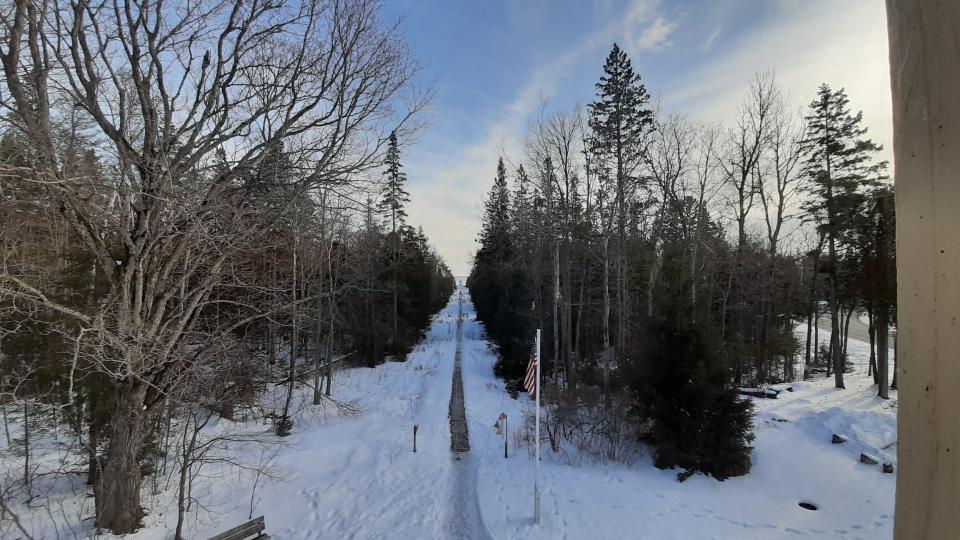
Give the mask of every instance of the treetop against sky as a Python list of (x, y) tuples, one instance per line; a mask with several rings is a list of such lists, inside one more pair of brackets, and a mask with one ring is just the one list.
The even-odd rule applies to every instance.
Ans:
[(810, 1), (666, 0), (523, 1), (458, 2), (399, 0), (386, 5), (387, 15), (399, 17), (412, 47), (425, 66), (418, 76), (420, 85), (433, 87), (435, 98), (426, 118), (428, 127), (403, 151), (412, 197), (409, 222), (421, 224), (458, 276), (467, 274), (479, 227), (480, 198), (492, 181), (498, 157), (504, 153), (511, 174), (523, 158), (523, 137), (529, 122), (545, 111), (565, 110), (591, 101), (604, 59), (615, 41), (625, 50), (660, 110), (710, 122), (730, 123), (754, 73), (773, 71), (797, 108), (808, 105), (821, 82), (846, 89), (854, 108), (862, 111), (872, 139), (885, 146), (880, 158), (889, 159), (891, 128), (885, 11), (883, 0)]

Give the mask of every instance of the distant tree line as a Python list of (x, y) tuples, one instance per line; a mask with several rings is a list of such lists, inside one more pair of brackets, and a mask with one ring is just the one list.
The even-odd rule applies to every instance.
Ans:
[[(592, 389), (599, 389), (607, 403), (627, 400), (620, 412), (635, 418), (638, 434), (655, 442), (657, 466), (680, 466), (724, 478), (750, 470), (751, 404), (736, 395), (739, 388), (796, 380), (825, 372), (843, 389), (849, 321), (859, 310), (868, 313), (872, 346), (871, 367), (880, 395), (887, 397), (887, 332), (895, 317), (893, 188), (876, 154), (881, 148), (866, 137), (860, 113), (852, 113), (845, 92), (823, 84), (807, 110), (794, 109), (773, 75), (757, 75), (730, 126), (705, 124), (657, 111), (626, 53), (615, 44), (607, 59), (592, 102), (569, 112), (542, 114), (529, 130), (524, 154), (511, 172), (502, 157), (484, 204), (482, 231), (468, 284), (480, 317), (500, 350), (496, 373), (515, 386), (524, 373), (535, 328), (543, 329), (544, 372), (560, 401), (582, 402)], [(810, 350), (822, 314), (828, 313), (833, 330), (828, 350)], [(808, 324), (806, 342), (794, 332), (799, 321)]]
[[(3, 478), (0, 499), (5, 519), (15, 504), (30, 500), (35, 477), (79, 478), (93, 487), (96, 527), (121, 534), (137, 530), (145, 513), (140, 497), (145, 478), (180, 478), (180, 526), (192, 500), (189, 488), (199, 455), (197, 435), (212, 413), (271, 421), (274, 433), (285, 436), (295, 426), (294, 388), (312, 385), (315, 405), (330, 397), (334, 367), (340, 363), (372, 366), (391, 356), (400, 361), (454, 289), (453, 275), (422, 232), (408, 225), (404, 209), (409, 200), (400, 159), (400, 140), (412, 132), (411, 120), (425, 104), (410, 83), (418, 68), (396, 26), (380, 18), (380, 3), (374, 0), (309, 0), (298, 2), (127, 2), (120, 5), (51, 1), (6, 2), (0, 10), (3, 117), (0, 121), (0, 385), (7, 457), (22, 461), (21, 475)], [(49, 472), (31, 461), (35, 439), (60, 432), (66, 467)], [(273, 410), (257, 410), (264, 390), (282, 389)], [(13, 534), (12, 521), (5, 521), (0, 530)]]

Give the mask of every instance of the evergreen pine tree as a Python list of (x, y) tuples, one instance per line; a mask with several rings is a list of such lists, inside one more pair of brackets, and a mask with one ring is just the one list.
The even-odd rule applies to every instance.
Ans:
[(634, 71), (630, 60), (624, 51), (615, 43), (604, 64), (604, 74), (596, 85), (597, 99), (588, 105), (589, 115), (589, 126), (592, 131), (592, 136), (589, 142), (592, 151), (597, 155), (614, 161), (617, 179), (632, 174), (641, 157), (647, 135), (653, 129), (653, 113), (649, 106), (649, 96), (639, 76)]
[(863, 112), (851, 113), (847, 96), (843, 89), (833, 90), (826, 84), (821, 84), (807, 116), (807, 131), (804, 143), (804, 171), (809, 180), (810, 198), (804, 207), (810, 214), (819, 218), (820, 228), (826, 236), (828, 253), (827, 268), (831, 317), (831, 359), (837, 388), (845, 388), (843, 379), (844, 361), (840, 340), (839, 300), (840, 258), (838, 252), (852, 226), (852, 216), (862, 208), (864, 188), (872, 183), (885, 167), (885, 162), (873, 164), (873, 156), (882, 148), (864, 136), (868, 130), (861, 125)]
[(397, 231), (404, 224), (407, 217), (406, 208), (410, 201), (410, 197), (406, 189), (406, 175), (403, 171), (400, 161), (400, 154), (397, 135), (395, 131), (390, 134), (387, 152), (384, 161), (386, 167), (384, 184), (381, 199), (378, 204), (378, 209), (384, 216), (390, 227), (390, 232), (395, 235)]
[(479, 240), (481, 244), (474, 259), (474, 265), (467, 284), (479, 316), (484, 319), (487, 331), (500, 347), (500, 357), (495, 367), (495, 373), (510, 380), (513, 389), (517, 389), (519, 380), (524, 373), (532, 332), (530, 326), (530, 310), (533, 299), (531, 279), (522, 259), (518, 258), (517, 245), (513, 237), (514, 225), (513, 212), (505, 167), (502, 158), (498, 163), (496, 177), (484, 205), (482, 229)]
[(481, 235), (481, 242), (484, 247), (496, 250), (503, 258), (510, 254), (509, 246), (511, 242), (510, 233), (510, 198), (505, 165), (500, 157), (497, 167), (497, 173), (492, 187), (484, 206), (484, 214)]
[(381, 199), (378, 205), (378, 209), (384, 216), (389, 226), (392, 251), (391, 277), (393, 306), (391, 344), (399, 338), (399, 295), (398, 268), (395, 267), (403, 261), (403, 232), (407, 215), (405, 209), (410, 200), (409, 194), (406, 190), (406, 176), (402, 169), (397, 134), (392, 130), (389, 139), (387, 151), (384, 162), (386, 167), (384, 184)]
[(752, 402), (739, 396), (734, 388), (728, 385), (729, 375), (723, 365), (717, 336), (707, 325), (693, 323), (688, 306), (683, 304), (684, 295), (679, 295), (676, 302), (668, 303), (650, 323), (644, 346), (642, 366), (637, 366), (647, 382), (640, 385), (642, 401), (646, 403), (655, 427), (653, 435), (656, 445), (654, 464), (659, 468), (683, 467), (689, 471), (699, 471), (721, 479), (746, 474), (749, 470), (753, 423)]
[(617, 239), (617, 252), (616, 265), (618, 289), (617, 300), (619, 326), (618, 339), (618, 350), (622, 355), (625, 344), (627, 270), (625, 256), (625, 250), (629, 211), (636, 186), (636, 168), (642, 161), (645, 150), (647, 136), (653, 128), (653, 113), (649, 106), (649, 95), (634, 70), (626, 53), (615, 43), (604, 65), (604, 74), (596, 85), (597, 99), (589, 105), (589, 126), (593, 134), (588, 142), (598, 170), (608, 172), (615, 187), (614, 210), (616, 217)]

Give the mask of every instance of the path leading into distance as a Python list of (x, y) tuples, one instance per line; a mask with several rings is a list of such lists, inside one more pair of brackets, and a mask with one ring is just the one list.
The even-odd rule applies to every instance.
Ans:
[(452, 464), (452, 490), (447, 519), (449, 539), (484, 540), (490, 538), (481, 516), (477, 490), (477, 466), (470, 454), (469, 432), (466, 418), (462, 371), (463, 311), (462, 292), (458, 292), (458, 311), (455, 354), (449, 411), (450, 423), (450, 441)]

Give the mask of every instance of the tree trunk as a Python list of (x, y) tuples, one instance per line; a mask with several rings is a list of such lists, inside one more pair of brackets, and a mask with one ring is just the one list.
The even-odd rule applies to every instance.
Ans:
[[(816, 287), (820, 254), (822, 250), (823, 237), (822, 233), (813, 260), (813, 264), (809, 297), (809, 305), (807, 329), (806, 352), (804, 368), (804, 380), (808, 379), (810, 375), (809, 369), (811, 357), (811, 331), (816, 332), (819, 307), (816, 297)], [(818, 342), (814, 338), (814, 363), (816, 363)]]
[(560, 345), (560, 305), (561, 301), (560, 280), (559, 247), (558, 242), (554, 240), (552, 248), (553, 284), (553, 303), (552, 307), (553, 313), (553, 372), (555, 376), (559, 373), (561, 364)]
[[(177, 504), (178, 512), (178, 516), (175, 533), (175, 540), (183, 540), (182, 530), (185, 519), (185, 515), (187, 508), (187, 487), (190, 480), (190, 475), (189, 473), (193, 463), (193, 455), (199, 430), (196, 425), (196, 419), (191, 412), (190, 418), (185, 421), (184, 431), (182, 444), (183, 448), (180, 474), (178, 486), (178, 499)], [(189, 441), (187, 441), (188, 431), (191, 422), (194, 422)]]
[(851, 318), (855, 311), (854, 307), (851, 305), (847, 311), (846, 309), (846, 317), (844, 323), (843, 329), (842, 352), (842, 358), (843, 366), (845, 369), (845, 364), (847, 356), (849, 336), (849, 329)]
[(315, 348), (314, 355), (314, 383), (313, 404), (317, 405), (321, 403), (322, 398), (321, 381), (322, 349), (321, 345), (322, 341), (322, 325), (323, 321), (322, 316), (322, 299), (317, 299), (316, 322), (313, 339)]
[(622, 359), (625, 355), (627, 331), (628, 326), (627, 311), (627, 281), (626, 277), (627, 273), (625, 254), (618, 254), (618, 272), (619, 276), (618, 293), (618, 355)]
[(94, 408), (93, 401), (90, 402), (90, 422), (88, 428), (89, 433), (88, 438), (88, 464), (86, 484), (88, 485), (95, 486), (100, 476), (100, 472), (101, 465), (98, 454), (99, 434), (99, 428), (94, 422), (92, 417)]
[(583, 328), (583, 319), (587, 270), (586, 269), (586, 256), (584, 250), (581, 259), (581, 265), (579, 295), (576, 319), (576, 326), (574, 334), (575, 338), (572, 349), (573, 355), (580, 357), (583, 351), (583, 338), (582, 334)]
[(812, 290), (808, 304), (807, 326), (806, 339), (806, 348), (804, 366), (803, 379), (807, 380), (810, 375), (811, 345), (811, 339), (814, 328), (814, 320), (813, 313), (816, 308)]
[(328, 301), (328, 328), (326, 352), (327, 361), (325, 378), (326, 378), (324, 395), (331, 397), (332, 389), (333, 357), (333, 342), (335, 318), (336, 300), (334, 295), (335, 285), (335, 281), (333, 272), (332, 239), (331, 242), (331, 255), (328, 259), (329, 291), (330, 293)]
[[(0, 404), (0, 411), (2, 411), (6, 440), (6, 442), (8, 449), (11, 445), (11, 438), (9, 428), (9, 424), (7, 408), (7, 404), (5, 402)], [(0, 334), (0, 381), (6, 381), (6, 379), (3, 368), (4, 362), (2, 348), (2, 334)]]
[[(396, 344), (400, 342), (398, 326), (398, 285), (396, 275), (394, 275), (393, 292), (392, 297), (393, 309), (392, 332), (391, 344), (396, 348)], [(396, 274), (396, 268), (392, 271)]]
[[(164, 456), (169, 455), (170, 439), (172, 428), (172, 420), (174, 413), (174, 406), (173, 402), (169, 400), (165, 400), (165, 412), (164, 433), (163, 437), (164, 443)], [(166, 476), (167, 468), (168, 459), (163, 460), (162, 474)]]
[(617, 146), (617, 168), (618, 226), (617, 265), (618, 293), (618, 331), (617, 352), (619, 358), (623, 358), (624, 354), (627, 324), (626, 313), (626, 299), (627, 289), (626, 276), (627, 272), (626, 265), (626, 226), (627, 206), (623, 152), (622, 143), (618, 135)]
[(324, 393), (327, 397), (331, 397), (332, 391), (333, 353), (334, 318), (334, 304), (332, 296), (330, 302), (330, 306), (328, 320), (328, 330), (326, 346), (326, 353), (327, 359), (325, 379), (325, 388)]
[(30, 470), (30, 447), (31, 443), (30, 438), (29, 407), (29, 402), (24, 400), (23, 407), (23, 435), (24, 449), (23, 472), (23, 480), (25, 489), (27, 494), (28, 500), (32, 499), (32, 486)]
[(870, 302), (867, 309), (868, 319), (868, 331), (870, 347), (870, 352), (868, 368), (868, 375), (872, 375), (874, 380), (874, 384), (879, 384), (878, 372), (877, 370), (876, 341), (875, 311), (872, 306), (872, 302)]
[[(878, 394), (881, 398), (888, 399), (889, 395), (888, 340), (890, 312), (886, 294), (883, 294), (877, 308), (876, 332), (878, 330), (877, 341), (877, 364), (875, 372), (878, 389)], [(890, 199), (879, 200), (880, 209), (877, 230), (877, 244), (879, 279), (880, 290), (886, 292), (888, 287), (888, 273), (889, 269), (887, 255), (887, 225), (884, 211)], [(873, 325), (873, 320), (871, 320), (871, 328)]]
[(610, 315), (611, 307), (610, 284), (609, 243), (609, 238), (604, 235), (603, 242), (603, 305), (602, 324), (604, 353), (611, 347), (610, 332)]
[[(277, 347), (276, 343), (277, 331), (277, 327), (272, 316), (269, 320), (267, 329), (268, 335), (268, 361), (270, 366), (274, 366), (277, 361)], [(275, 287), (277, 284), (277, 257), (275, 251), (273, 263), (271, 266), (271, 281)]]
[(572, 308), (571, 304), (572, 296), (572, 287), (570, 255), (570, 244), (569, 239), (564, 243), (562, 271), (563, 275), (562, 285), (566, 293), (562, 295), (562, 307), (561, 305), (563, 319), (562, 334), (562, 347), (565, 366), (567, 387), (572, 390), (576, 384), (576, 375), (574, 361), (572, 351)]
[(820, 316), (819, 309), (819, 304), (815, 305), (814, 318), (814, 332), (813, 355), (813, 364), (816, 365), (819, 361), (819, 320)]
[(647, 317), (653, 317), (654, 296), (654, 292), (661, 264), (662, 242), (659, 238), (655, 241), (654, 254), (654, 259), (649, 272), (647, 291)]
[(110, 422), (110, 441), (104, 465), (96, 486), (97, 526), (111, 531), (115, 534), (125, 534), (137, 530), (144, 513), (140, 503), (140, 490), (142, 479), (137, 457), (145, 438), (144, 428), (147, 424), (144, 409), (147, 387), (143, 382), (128, 380), (118, 389), (116, 407)]
[(295, 303), (298, 297), (297, 278), (298, 259), (297, 254), (298, 247), (297, 237), (295, 237), (293, 252), (293, 281), (291, 290), (294, 304), (291, 309), (291, 333), (288, 372), (288, 386), (287, 393), (282, 414), (276, 426), (276, 435), (281, 436), (289, 435), (292, 425), (290, 417), (290, 410), (293, 398), (293, 394), (296, 377), (296, 363), (299, 345), (299, 327), (298, 308)]
[(886, 400), (889, 396), (889, 389), (888, 382), (889, 378), (888, 359), (888, 345), (889, 317), (887, 307), (882, 302), (877, 311), (877, 328), (876, 343), (877, 341), (876, 371), (878, 387), (878, 395)]
[(829, 283), (830, 289), (831, 331), (831, 362), (834, 374), (835, 387), (841, 389), (845, 388), (843, 377), (843, 359), (840, 341), (841, 326), (839, 306), (837, 299), (838, 295), (838, 288), (836, 266), (838, 262), (835, 245), (835, 241), (831, 233), (829, 241), (829, 262), (831, 266)]
[(828, 348), (827, 355), (825, 359), (826, 366), (827, 370), (826, 373), (828, 378), (832, 376), (834, 371), (833, 350), (833, 342), (831, 339), (828, 343)]

